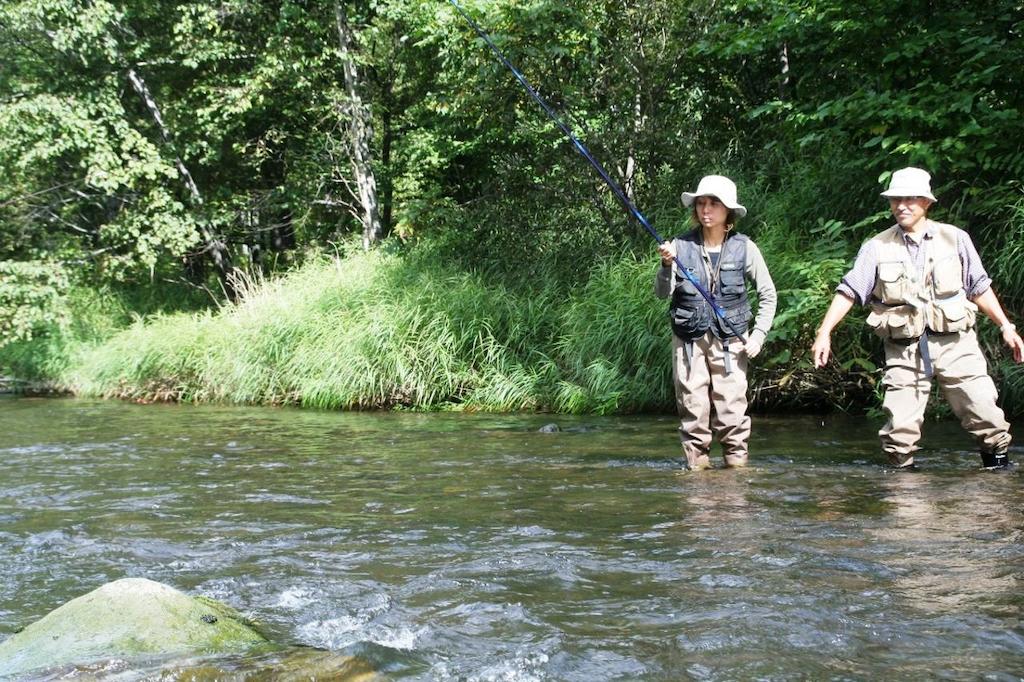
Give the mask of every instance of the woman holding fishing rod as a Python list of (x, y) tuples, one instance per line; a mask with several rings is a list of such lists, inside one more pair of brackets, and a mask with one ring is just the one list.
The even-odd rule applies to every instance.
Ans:
[[(749, 238), (734, 231), (736, 221), (746, 215), (746, 208), (738, 203), (736, 186), (727, 176), (711, 175), (702, 178), (695, 192), (683, 192), (681, 201), (692, 210), (694, 229), (660, 245), (661, 266), (655, 280), (655, 294), (660, 298), (670, 298), (669, 314), (673, 331), (672, 343), (673, 375), (683, 452), (690, 470), (711, 468), (710, 450), (713, 436), (720, 442), (726, 467), (741, 467), (747, 465), (750, 419), (747, 415), (747, 361), (757, 355), (773, 322), (777, 301), (775, 286), (758, 247)], [(758, 302), (755, 318), (747, 293), (748, 280), (756, 290)], [(752, 317), (755, 324), (744, 341), (740, 333), (746, 333)], [(711, 297), (711, 301), (695, 286), (694, 278)]]
[[(774, 285), (759, 250), (746, 236), (731, 233), (737, 219), (746, 215), (746, 209), (738, 203), (735, 184), (726, 177), (711, 175), (702, 179), (696, 192), (682, 194), (684, 205), (693, 207), (693, 219), (698, 227), (689, 234), (665, 241), (574, 133), (559, 117), (456, 0), (449, 1), (571, 142), (574, 148), (595, 170), (629, 214), (658, 242), (663, 264), (654, 288), (660, 297), (672, 297), (670, 312), (673, 320), (673, 370), (683, 447), (689, 469), (709, 468), (712, 429), (722, 445), (727, 466), (746, 465), (750, 421), (746, 414), (747, 360), (757, 354), (773, 321), (777, 299)], [(758, 311), (754, 328), (747, 339), (751, 310), (746, 291), (746, 280), (753, 282), (758, 294)]]

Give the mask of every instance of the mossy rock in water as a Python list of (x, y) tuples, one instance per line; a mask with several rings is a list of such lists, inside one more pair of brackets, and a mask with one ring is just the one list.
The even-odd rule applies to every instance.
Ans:
[(104, 660), (203, 654), (223, 654), (249, 651), (273, 646), (252, 624), (233, 609), (214, 600), (191, 597), (171, 587), (147, 579), (122, 579), (110, 583), (64, 604), (0, 644), (0, 678), (41, 670)]

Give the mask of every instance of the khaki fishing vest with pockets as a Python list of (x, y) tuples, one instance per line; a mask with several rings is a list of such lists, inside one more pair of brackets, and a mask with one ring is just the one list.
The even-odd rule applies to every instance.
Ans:
[(922, 240), (921, 248), (925, 249), (925, 266), (923, 280), (913, 264), (900, 227), (896, 225), (873, 238), (878, 252), (878, 263), (870, 313), (866, 323), (882, 338), (897, 340), (908, 340), (920, 337), (926, 330), (940, 334), (966, 331), (973, 327), (976, 317), (977, 306), (967, 299), (963, 286), (963, 272), (957, 249), (957, 230), (952, 225), (930, 222), (934, 229), (933, 238)]

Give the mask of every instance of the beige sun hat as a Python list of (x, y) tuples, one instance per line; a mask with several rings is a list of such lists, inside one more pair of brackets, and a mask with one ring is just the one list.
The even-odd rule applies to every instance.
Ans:
[(937, 201), (931, 190), (930, 183), (931, 176), (927, 171), (914, 167), (908, 167), (892, 172), (889, 188), (880, 195), (884, 197), (925, 197), (933, 202)]
[(701, 179), (695, 192), (683, 192), (681, 198), (684, 205), (688, 207), (692, 206), (696, 198), (700, 196), (714, 196), (728, 208), (735, 211), (737, 217), (744, 217), (747, 212), (745, 207), (737, 202), (737, 189), (735, 183), (727, 177), (719, 175), (707, 175)]

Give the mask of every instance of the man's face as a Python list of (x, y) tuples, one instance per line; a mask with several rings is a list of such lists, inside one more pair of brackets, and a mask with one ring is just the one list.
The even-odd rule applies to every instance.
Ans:
[(890, 197), (889, 200), (891, 211), (898, 224), (905, 229), (911, 229), (921, 221), (925, 216), (932, 201), (924, 197), (918, 197)]

